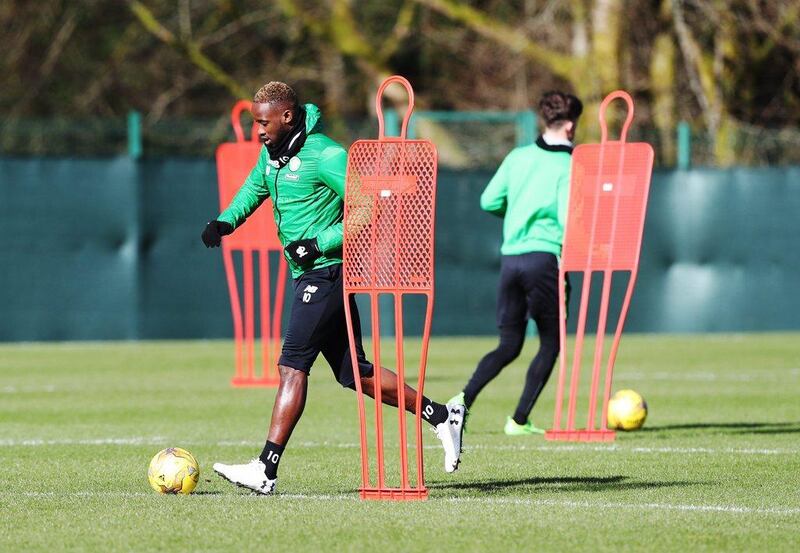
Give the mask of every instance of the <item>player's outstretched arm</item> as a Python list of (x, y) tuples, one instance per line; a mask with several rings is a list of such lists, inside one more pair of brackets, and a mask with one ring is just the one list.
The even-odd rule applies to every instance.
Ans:
[(267, 165), (267, 152), (266, 147), (262, 147), (257, 164), (252, 170), (243, 184), (229, 205), (218, 217), (207, 224), (202, 234), (202, 239), (206, 247), (218, 247), (222, 236), (232, 233), (234, 229), (241, 225), (270, 195), (265, 178), (265, 173)]

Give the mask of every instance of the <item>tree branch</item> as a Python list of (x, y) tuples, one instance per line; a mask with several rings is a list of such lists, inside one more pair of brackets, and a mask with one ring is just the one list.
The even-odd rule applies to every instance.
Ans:
[(274, 16), (268, 10), (256, 10), (246, 14), (234, 21), (225, 25), (212, 33), (211, 33), (196, 40), (200, 47), (205, 47), (213, 45), (223, 41), (251, 25), (270, 19)]
[(146, 30), (177, 51), (185, 56), (196, 66), (205, 72), (215, 81), (224, 87), (236, 98), (244, 98), (249, 96), (248, 91), (229, 74), (202, 52), (199, 44), (190, 38), (179, 39), (158, 21), (150, 9), (137, 0), (130, 0), (129, 5), (132, 12), (139, 20)]
[(182, 77), (177, 78), (173, 86), (169, 89), (161, 93), (151, 105), (151, 108), (146, 117), (145, 123), (149, 125), (159, 121), (163, 116), (168, 106), (181, 97), (188, 90), (203, 80), (207, 76), (203, 73), (197, 73), (190, 79)]
[(527, 37), (525, 33), (490, 16), (470, 6), (460, 4), (451, 0), (414, 0), (414, 1), (466, 26), (473, 31), (502, 45), (514, 52), (525, 56), (545, 66), (554, 74), (571, 81), (575, 79), (574, 73), (577, 63), (575, 58), (543, 47)]
[(350, 3), (346, 0), (332, 0), (332, 8), (328, 18), (324, 21), (299, 9), (293, 0), (279, 0), (278, 4), (288, 18), (299, 20), (314, 36), (328, 41), (343, 55), (352, 57), (364, 73), (374, 80), (377, 85), (381, 79), (389, 74), (388, 69), (372, 45), (368, 43), (360, 32), (352, 15)]
[(38, 79), (32, 87), (15, 104), (10, 111), (10, 115), (14, 117), (24, 109), (39, 93), (48, 80), (55, 67), (61, 55), (64, 51), (64, 47), (73, 34), (77, 26), (77, 15), (75, 9), (71, 9), (64, 15), (62, 24), (55, 36), (52, 40), (46, 54), (43, 62), (39, 69), (39, 74)]
[(684, 19), (681, 0), (672, 0), (672, 12), (674, 25), (678, 39), (679, 46), (686, 62), (685, 67), (689, 80), (689, 84), (702, 109), (709, 130), (716, 130), (717, 124), (713, 116), (711, 102), (703, 87), (700, 74), (701, 53)]
[(378, 55), (379, 59), (385, 62), (396, 52), (403, 40), (407, 37), (410, 32), (415, 10), (415, 3), (411, 0), (405, 0), (398, 13), (396, 22), (392, 32), (382, 46)]

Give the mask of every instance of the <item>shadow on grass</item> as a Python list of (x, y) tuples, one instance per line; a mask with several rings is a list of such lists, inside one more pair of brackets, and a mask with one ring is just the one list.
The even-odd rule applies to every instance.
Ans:
[(625, 476), (616, 475), (605, 477), (535, 477), (519, 479), (479, 481), (469, 482), (432, 482), (426, 483), (430, 489), (455, 490), (472, 490), (489, 493), (526, 489), (556, 490), (572, 492), (577, 491), (593, 491), (651, 489), (703, 485), (707, 482), (685, 481), (643, 481), (631, 480)]
[(800, 433), (800, 422), (744, 422), (712, 423), (696, 423), (654, 426), (646, 426), (639, 431), (644, 432), (654, 432), (676, 430), (722, 431), (727, 433), (738, 434), (781, 434)]
[(192, 495), (222, 495), (223, 492), (219, 491), (194, 491)]

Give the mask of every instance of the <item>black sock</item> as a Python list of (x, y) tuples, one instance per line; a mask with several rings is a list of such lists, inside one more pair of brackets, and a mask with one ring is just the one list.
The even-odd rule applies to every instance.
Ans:
[(265, 466), (265, 473), (268, 479), (275, 479), (277, 476), (277, 472), (280, 459), (285, 448), (285, 446), (276, 444), (272, 442), (267, 441), (259, 457)]
[(444, 422), (448, 419), (449, 414), (445, 405), (431, 401), (431, 400), (424, 396), (422, 398), (422, 418), (429, 422), (431, 425), (435, 426)]

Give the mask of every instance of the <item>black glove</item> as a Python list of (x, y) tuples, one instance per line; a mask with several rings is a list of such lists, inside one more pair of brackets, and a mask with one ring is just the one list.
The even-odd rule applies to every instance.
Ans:
[(213, 220), (208, 222), (201, 236), (203, 242), (207, 248), (216, 247), (220, 246), (222, 236), (231, 234), (233, 232), (233, 228), (229, 223), (217, 220)]
[(322, 254), (317, 242), (317, 238), (311, 239), (303, 239), (292, 242), (285, 247), (285, 251), (297, 265), (303, 268), (310, 267)]

